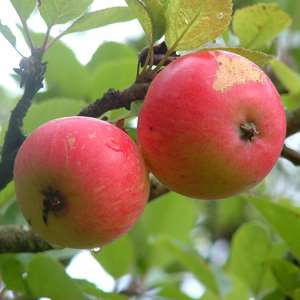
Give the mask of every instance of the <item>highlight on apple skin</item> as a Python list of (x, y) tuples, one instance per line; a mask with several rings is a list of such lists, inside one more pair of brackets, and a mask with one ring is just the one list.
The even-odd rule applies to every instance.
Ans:
[(98, 247), (110, 242), (126, 232), (131, 228), (143, 211), (149, 195), (149, 186), (148, 173), (137, 147), (125, 132), (109, 123), (92, 118), (84, 117), (68, 117), (50, 121), (37, 129), (25, 140), (18, 153), (15, 161), (14, 176), (17, 197), (24, 215), (33, 229), (43, 238), (51, 244), (67, 247), (78, 248), (91, 248)]
[(138, 142), (143, 155), (150, 170), (160, 181), (171, 189), (186, 196), (205, 199), (218, 199), (234, 195), (254, 186), (262, 180), (270, 171), (278, 159), (283, 146), (286, 130), (286, 122), (285, 113), (278, 92), (268, 77), (257, 65), (245, 58), (230, 52), (213, 50), (215, 51), (201, 51), (184, 56), (171, 63), (155, 77), (148, 91), (139, 116), (138, 129)]

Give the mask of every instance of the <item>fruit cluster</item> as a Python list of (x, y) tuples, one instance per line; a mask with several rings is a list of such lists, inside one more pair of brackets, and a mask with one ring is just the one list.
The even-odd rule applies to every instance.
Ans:
[(268, 77), (258, 66), (241, 56), (226, 51), (202, 51), (179, 57), (155, 77), (147, 93), (138, 121), (138, 147), (125, 132), (110, 123), (87, 117), (70, 117), (53, 120), (36, 129), (25, 141), (17, 154), (14, 170), (14, 177), (17, 197), (24, 215), (33, 229), (49, 242), (57, 245), (78, 248), (91, 248), (101, 246), (115, 239), (129, 230), (142, 213), (149, 195), (149, 182), (148, 171), (152, 172), (162, 183), (172, 190), (187, 196), (202, 199), (218, 199), (230, 196), (243, 191), (259, 183), (270, 171), (280, 155), (285, 138), (286, 126), (285, 113), (276, 89)]

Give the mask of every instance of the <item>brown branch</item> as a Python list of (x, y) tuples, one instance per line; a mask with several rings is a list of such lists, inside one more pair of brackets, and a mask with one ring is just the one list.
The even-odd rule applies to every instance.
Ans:
[(20, 226), (16, 225), (0, 225), (0, 253), (19, 253), (23, 252), (32, 253), (45, 251), (53, 249), (48, 243), (39, 238), (36, 234), (29, 230), (26, 230)]
[(163, 195), (169, 192), (170, 190), (165, 186), (160, 183), (154, 178), (152, 178), (151, 182), (151, 186), (149, 199), (148, 202), (150, 202)]
[(14, 71), (21, 77), (21, 88), (24, 84), (25, 87), (23, 95), (12, 112), (10, 118), (7, 131), (4, 140), (4, 142), (1, 154), (0, 169), (0, 191), (13, 179), (13, 167), (15, 158), (18, 150), (25, 139), (25, 137), (22, 131), (23, 120), (30, 106), (35, 95), (42, 86), (43, 78), (46, 67), (45, 63), (41, 63), (42, 55), (41, 49), (35, 49), (29, 58), (23, 58), (20, 63), (20, 68)]
[(294, 164), (296, 166), (300, 166), (300, 153), (290, 148), (285, 145), (284, 146), (281, 155), (284, 158), (288, 160)]
[(287, 132), (286, 136), (288, 137), (298, 132), (300, 132), (300, 107), (292, 111), (287, 113)]
[(118, 91), (111, 89), (106, 92), (103, 96), (82, 110), (79, 114), (81, 116), (95, 117), (96, 118), (111, 110), (121, 108), (125, 108), (129, 110), (132, 102), (139, 100), (143, 100), (149, 87), (149, 83), (134, 83), (133, 85), (126, 89), (122, 91)]

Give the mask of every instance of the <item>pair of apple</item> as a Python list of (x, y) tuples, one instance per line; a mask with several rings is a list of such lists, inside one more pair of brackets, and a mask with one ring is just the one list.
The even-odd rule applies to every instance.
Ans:
[(15, 162), (14, 175), (17, 198), (20, 202), (23, 213), (31, 226), (46, 240), (57, 245), (79, 248), (91, 248), (104, 245), (128, 231), (138, 219), (146, 204), (149, 193), (148, 169), (164, 184), (174, 191), (194, 198), (215, 199), (231, 196), (253, 186), (262, 180), (270, 171), (279, 157), (285, 137), (286, 125), (285, 113), (278, 94), (270, 80), (261, 69), (247, 59), (235, 54), (223, 51), (199, 51), (179, 58), (158, 74), (153, 81), (148, 91), (139, 117), (138, 130), (138, 148), (124, 131), (106, 122), (86, 117), (72, 117), (53, 120), (36, 129), (26, 140), (20, 149)]

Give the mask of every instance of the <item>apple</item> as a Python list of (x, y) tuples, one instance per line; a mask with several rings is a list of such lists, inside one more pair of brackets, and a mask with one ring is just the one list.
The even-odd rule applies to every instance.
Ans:
[(231, 196), (254, 186), (262, 180), (270, 171), (276, 162), (282, 150), (286, 131), (286, 122), (285, 113), (278, 92), (268, 77), (257, 65), (245, 58), (236, 54), (224, 51), (206, 50), (186, 55), (178, 59), (169, 65), (157, 75), (151, 84), (146, 96), (139, 116), (138, 127), (138, 142), (146, 163), (155, 176), (164, 184), (171, 189), (186, 196), (205, 199), (217, 199)]
[(43, 238), (51, 244), (67, 247), (78, 248), (93, 248), (101, 246), (115, 239), (129, 230), (141, 214), (148, 199), (149, 189), (148, 173), (138, 148), (124, 131), (106, 122), (87, 117), (67, 117), (50, 121), (33, 131), (31, 135), (27, 138), (19, 150), (14, 164), (14, 178), (17, 197), (24, 215), (33, 229)]

